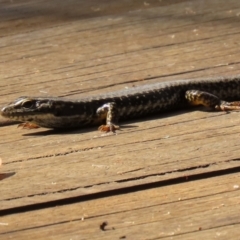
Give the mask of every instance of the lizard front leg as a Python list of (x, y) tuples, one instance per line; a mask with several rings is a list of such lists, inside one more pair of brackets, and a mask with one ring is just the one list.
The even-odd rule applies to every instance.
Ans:
[(102, 118), (106, 118), (106, 125), (101, 125), (98, 129), (103, 132), (116, 132), (114, 131), (118, 129), (121, 128), (117, 125), (119, 117), (119, 112), (117, 106), (114, 102), (110, 102), (103, 105), (97, 109), (97, 114)]

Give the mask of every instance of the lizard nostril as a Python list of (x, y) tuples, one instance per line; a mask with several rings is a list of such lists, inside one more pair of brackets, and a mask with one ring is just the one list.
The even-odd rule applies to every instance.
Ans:
[(9, 109), (7, 107), (3, 107), (0, 112), (0, 115), (4, 117), (7, 117), (8, 113), (7, 109)]

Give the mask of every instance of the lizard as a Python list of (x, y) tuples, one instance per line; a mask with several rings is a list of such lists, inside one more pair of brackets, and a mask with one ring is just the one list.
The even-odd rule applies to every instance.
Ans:
[(82, 98), (76, 100), (54, 97), (20, 97), (1, 109), (1, 115), (11, 120), (24, 122), (18, 126), (31, 129), (32, 128), (42, 127), (56, 129), (80, 128), (79, 127), (100, 125), (99, 130), (106, 132), (114, 132), (121, 127), (117, 124), (121, 121), (132, 119), (168, 111), (173, 110), (183, 109), (193, 105), (203, 105), (213, 110), (221, 111), (240, 110), (240, 81), (240, 75), (235, 76), (211, 78), (191, 80), (182, 80), (150, 84), (134, 87), (124, 90)]

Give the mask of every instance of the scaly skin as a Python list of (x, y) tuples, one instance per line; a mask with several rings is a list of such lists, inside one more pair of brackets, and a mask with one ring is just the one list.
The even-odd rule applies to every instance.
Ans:
[[(76, 100), (70, 100), (62, 98), (23, 97), (20, 97), (10, 104), (4, 107), (1, 111), (2, 116), (16, 121), (25, 122), (42, 127), (51, 128), (76, 128), (86, 126), (101, 125), (107, 118), (107, 130), (104, 125), (102, 130), (107, 131), (113, 126), (119, 121), (140, 117), (167, 111), (181, 109), (189, 107), (189, 102), (194, 105), (202, 104), (213, 109), (222, 110), (239, 110), (239, 102), (231, 104), (220, 100), (221, 99), (229, 101), (232, 100), (240, 100), (240, 75), (223, 78), (190, 80), (186, 80), (153, 84), (136, 87), (126, 90), (109, 93)], [(206, 94), (198, 91), (203, 91), (211, 94)]]

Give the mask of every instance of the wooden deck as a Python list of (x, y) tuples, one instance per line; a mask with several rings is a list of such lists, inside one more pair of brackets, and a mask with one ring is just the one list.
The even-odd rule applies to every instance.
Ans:
[[(240, 217), (240, 144), (239, 112), (224, 113), (195, 110), (176, 112), (150, 118), (122, 123), (122, 130), (115, 136), (104, 136), (94, 128), (84, 129), (61, 133), (46, 129), (28, 130), (17, 129), (16, 125), (0, 127), (0, 157), (2, 164), (0, 171), (0, 239), (152, 239), (239, 239)], [(95, 0), (91, 1), (38, 0), (4, 1), (0, 1), (0, 107), (22, 95), (45, 96), (79, 97), (156, 82), (199, 77), (224, 76), (240, 73), (240, 30), (240, 0), (218, 0), (204, 1), (200, 0), (142, 1)]]

